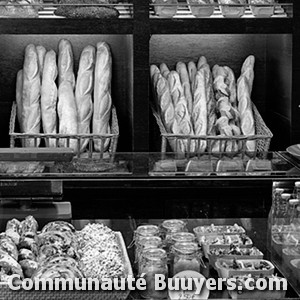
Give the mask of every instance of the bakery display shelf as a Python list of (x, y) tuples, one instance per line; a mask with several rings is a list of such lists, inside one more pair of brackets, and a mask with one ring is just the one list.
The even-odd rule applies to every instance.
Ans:
[(219, 18), (214, 19), (212, 18), (187, 18), (183, 19), (177, 18), (170, 19), (152, 18), (149, 20), (150, 24), (150, 30), (152, 34), (212, 34), (216, 33), (223, 34), (228, 34), (241, 33), (247, 34), (253, 33), (257, 34), (288, 33), (293, 33), (293, 18), (270, 18), (266, 19), (258, 18), (241, 18), (237, 19)]
[[(259, 15), (255, 14), (255, 9), (266, 8), (268, 9), (269, 13), (268, 17), (275, 18), (289, 18), (293, 16), (289, 13), (293, 10), (293, 3), (280, 3), (282, 2), (267, 5), (261, 4), (253, 5), (249, 6), (249, 4), (242, 5), (240, 4), (217, 4), (213, 5), (205, 4), (196, 4), (192, 3), (188, 4), (189, 0), (187, 3), (183, 2), (179, 2), (178, 4), (168, 4), (168, 2), (165, 4), (150, 4), (150, 18), (163, 18), (186, 19), (193, 19), (202, 17), (214, 19), (227, 17), (231, 17), (225, 14), (224, 8), (227, 8), (229, 10), (241, 9), (243, 13), (240, 18), (248, 18), (267, 17), (267, 15), (260, 14), (264, 12), (259, 12)], [(163, 7), (170, 10), (173, 8), (177, 9), (175, 16), (161, 15), (154, 13), (159, 7)], [(210, 13), (205, 14), (208, 10), (208, 8), (211, 8)]]

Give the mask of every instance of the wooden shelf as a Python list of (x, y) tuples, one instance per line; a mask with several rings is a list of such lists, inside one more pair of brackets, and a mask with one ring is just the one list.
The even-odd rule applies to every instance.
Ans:
[(133, 19), (116, 19), (110, 20), (88, 19), (75, 19), (55, 18), (51, 19), (46, 18), (28, 19), (16, 19), (4, 18), (0, 20), (0, 34), (133, 34)]
[(271, 18), (267, 19), (253, 18), (229, 19), (224, 18), (216, 19), (212, 18), (200, 19), (181, 19), (177, 18), (169, 19), (158, 19), (152, 18), (150, 21), (150, 30), (151, 34), (223, 34), (245, 34), (249, 33), (262, 34), (276, 34), (293, 33), (293, 19), (289, 18)]

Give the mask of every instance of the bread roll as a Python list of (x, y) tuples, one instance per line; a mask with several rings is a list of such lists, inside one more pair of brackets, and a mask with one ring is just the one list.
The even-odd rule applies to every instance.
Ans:
[(45, 56), (47, 51), (46, 50), (43, 46), (39, 45), (36, 48), (36, 49), (38, 56), (39, 67), (41, 79), (42, 80), (43, 71), (44, 65)]
[[(77, 79), (76, 86), (75, 96), (78, 113), (78, 134), (90, 134), (90, 127), (93, 110), (92, 94), (94, 87), (94, 78), (95, 56), (95, 48), (92, 46), (86, 46), (83, 50), (81, 54)], [(85, 140), (81, 140), (80, 150), (84, 151), (89, 141), (88, 139), (83, 139)]]
[[(22, 108), (22, 124), (23, 132), (30, 134), (39, 134), (40, 132), (41, 114), (40, 101), (41, 85), (39, 69), (38, 58), (35, 45), (29, 44), (25, 50), (25, 55), (23, 69), (23, 79)], [(26, 139), (25, 144), (24, 142), (25, 147), (35, 147), (34, 139)], [(40, 141), (38, 138), (37, 142), (37, 146), (39, 146)]]
[(58, 77), (59, 75), (58, 81), (59, 85), (65, 80), (69, 81), (71, 83), (73, 90), (75, 87), (75, 76), (73, 70), (74, 65), (73, 56), (72, 46), (70, 42), (66, 39), (62, 39), (59, 43), (58, 50), (59, 50), (58, 57)]
[(168, 133), (173, 133), (173, 128), (175, 120), (175, 111), (170, 92), (168, 82), (160, 73), (159, 76), (156, 87), (155, 91), (156, 91), (157, 98), (160, 114), (163, 122)]
[[(192, 115), (195, 132), (195, 135), (200, 136), (205, 136), (207, 133), (207, 102), (206, 77), (206, 72), (204, 68), (200, 68), (197, 72), (195, 79), (194, 103), (193, 108), (193, 113)], [(203, 152), (205, 151), (207, 144), (205, 140), (201, 140), (198, 146), (199, 146), (198, 151)]]
[[(56, 110), (58, 93), (56, 83), (55, 83), (58, 73), (56, 59), (56, 55), (55, 51), (51, 50), (46, 53), (44, 62), (44, 66), (42, 78), (41, 97), (41, 103), (42, 119), (43, 129), (44, 133), (49, 134), (57, 134), (57, 112)], [(45, 141), (47, 147), (56, 147), (56, 139), (46, 139)]]
[[(111, 95), (111, 89), (112, 67), (112, 59), (110, 49), (108, 45), (104, 42), (97, 43), (97, 48), (95, 70), (94, 100), (93, 128), (93, 134), (110, 134), (110, 127), (109, 123), (111, 115), (112, 102)], [(101, 140), (94, 140), (95, 150), (97, 151), (101, 151)], [(108, 148), (110, 139), (107, 139), (104, 144), (104, 151)]]
[[(58, 94), (58, 103), (57, 108), (59, 120), (59, 133), (62, 134), (72, 135), (77, 134), (78, 130), (77, 129), (77, 112), (75, 98), (72, 84), (69, 80), (65, 80), (59, 85)], [(77, 140), (70, 139), (69, 147), (77, 151)], [(68, 147), (67, 140), (62, 138), (59, 142), (60, 147)]]
[(176, 70), (180, 77), (181, 82), (184, 93), (187, 103), (188, 110), (189, 114), (192, 114), (193, 106), (193, 98), (191, 88), (188, 71), (185, 63), (179, 62), (178, 62), (176, 66)]
[[(188, 112), (187, 103), (181, 84), (179, 74), (175, 71), (171, 71), (168, 77), (168, 81), (172, 98), (173, 103), (175, 108), (175, 118), (176, 122), (173, 128), (175, 134), (191, 135), (195, 134), (192, 126), (191, 118)], [(182, 152), (188, 151), (187, 147), (188, 147), (187, 143), (184, 139), (179, 142), (179, 150)], [(190, 147), (190, 151), (193, 152), (195, 151), (195, 143), (196, 142), (192, 141)]]
[(23, 132), (22, 119), (22, 102), (23, 84), (23, 70), (19, 70), (17, 74), (16, 85), (16, 94), (17, 112), (17, 119), (19, 124), (20, 130), (20, 132)]

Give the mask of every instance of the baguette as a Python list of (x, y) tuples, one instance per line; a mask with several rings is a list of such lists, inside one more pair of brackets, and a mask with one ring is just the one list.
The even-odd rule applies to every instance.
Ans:
[(160, 71), (163, 77), (164, 76), (167, 80), (168, 74), (169, 76), (170, 71), (168, 67), (165, 63), (162, 63), (160, 66)]
[(188, 70), (190, 82), (191, 89), (192, 93), (194, 93), (195, 83), (195, 79), (197, 71), (197, 69), (196, 64), (192, 61), (188, 63)]
[(39, 45), (35, 47), (37, 48), (36, 49), (38, 57), (39, 67), (41, 79), (42, 80), (43, 71), (44, 65), (45, 56), (47, 51), (46, 50), (43, 46)]
[[(56, 59), (56, 55), (55, 51), (51, 50), (46, 53), (44, 63), (44, 67), (42, 76), (41, 99), (41, 105), (42, 119), (43, 129), (44, 133), (49, 134), (57, 134), (57, 129), (56, 125), (57, 123), (57, 114), (56, 109), (58, 93), (56, 83), (55, 83), (58, 73)], [(46, 139), (46, 147), (56, 147), (56, 139)]]
[[(69, 80), (65, 80), (59, 85), (58, 94), (58, 103), (57, 108), (59, 120), (59, 133), (69, 135), (76, 135), (78, 131), (77, 130), (77, 112), (75, 98), (72, 84)], [(77, 140), (71, 138), (68, 146), (67, 139), (61, 138), (59, 142), (60, 147), (69, 147), (76, 151), (77, 151)]]
[(20, 132), (23, 132), (22, 119), (22, 102), (23, 84), (23, 70), (19, 70), (17, 74), (16, 85), (16, 95), (17, 113), (17, 119), (19, 124), (20, 130)]
[(66, 39), (62, 39), (59, 43), (58, 50), (58, 84), (60, 85), (63, 81), (67, 80), (71, 83), (73, 90), (75, 87), (75, 77), (73, 69), (74, 65), (73, 58), (73, 52), (71, 43), (67, 40)]
[[(196, 136), (205, 136), (207, 133), (207, 102), (206, 77), (206, 72), (204, 68), (200, 68), (202, 69), (198, 70), (195, 79), (195, 86), (194, 99), (193, 112), (192, 116)], [(206, 141), (202, 140), (199, 143), (198, 151), (203, 152), (205, 151), (207, 145)]]
[[(187, 102), (184, 95), (180, 80), (179, 74), (175, 71), (171, 71), (168, 77), (168, 80), (171, 94), (173, 103), (175, 108), (175, 125), (173, 128), (175, 134), (192, 135), (194, 134), (190, 115), (189, 115), (187, 106)], [(186, 140), (179, 140), (179, 148), (181, 152), (189, 151), (194, 153), (195, 149), (195, 144), (193, 140), (191, 143), (189, 150)]]
[(253, 85), (254, 77), (254, 73), (255, 57), (252, 55), (250, 55), (245, 61), (243, 64), (241, 72), (242, 75), (246, 77), (247, 80), (249, 85), (249, 90), (251, 96)]
[(179, 62), (178, 62), (176, 66), (176, 70), (180, 77), (181, 83), (184, 93), (187, 102), (187, 106), (189, 114), (192, 114), (193, 106), (193, 98), (191, 88), (188, 71), (185, 63)]
[(204, 65), (208, 65), (208, 63), (206, 57), (202, 56), (198, 59), (197, 68), (198, 72), (203, 66)]
[[(25, 50), (25, 56), (23, 68), (23, 81), (22, 104), (22, 124), (23, 132), (29, 134), (40, 134), (41, 118), (40, 98), (41, 86), (39, 68), (38, 61), (38, 57), (35, 45), (29, 44)], [(25, 147), (34, 147), (35, 145), (34, 139), (26, 139), (24, 143)], [(37, 147), (40, 143), (40, 139), (37, 139)]]
[(237, 108), (237, 98), (236, 85), (236, 81), (234, 73), (231, 68), (230, 68), (226, 66), (224, 68), (227, 74), (226, 82), (227, 82), (229, 93), (229, 98), (231, 105), (235, 108)]
[[(104, 42), (97, 43), (97, 48), (95, 70), (94, 97), (93, 134), (110, 134), (110, 127), (109, 123), (111, 115), (112, 102), (111, 95), (111, 88), (112, 66), (112, 59), (110, 49), (108, 45)], [(101, 151), (101, 147), (102, 141), (97, 138), (94, 142), (96, 151)], [(104, 143), (104, 151), (108, 148), (110, 139), (106, 139)]]
[(175, 111), (170, 92), (169, 87), (168, 81), (160, 74), (159, 74), (156, 87), (156, 91), (157, 99), (161, 117), (166, 129), (168, 133), (173, 133), (173, 129), (174, 129), (176, 132), (176, 127), (175, 129), (174, 128), (175, 124)]
[[(92, 46), (86, 46), (83, 50), (81, 54), (77, 79), (76, 86), (75, 95), (76, 103), (78, 114), (78, 134), (90, 134), (90, 126), (93, 110), (92, 94), (94, 87), (94, 77), (95, 55), (95, 48)], [(80, 145), (80, 150), (82, 153), (85, 149), (89, 141), (88, 139), (82, 139)]]

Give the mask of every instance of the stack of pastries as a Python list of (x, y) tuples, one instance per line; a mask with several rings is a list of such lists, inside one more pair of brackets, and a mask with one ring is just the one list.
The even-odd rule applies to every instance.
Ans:
[[(181, 136), (183, 138), (178, 140), (177, 151), (185, 153), (188, 152), (235, 152), (241, 150), (242, 144), (234, 140), (224, 141), (216, 139), (210, 142), (205, 141), (205, 136), (224, 136), (228, 137), (239, 136), (250, 136), (255, 135), (255, 122), (252, 107), (251, 95), (254, 77), (254, 66), (255, 60), (254, 56), (249, 56), (245, 61), (242, 67), (240, 78), (236, 81), (234, 72), (229, 67), (216, 65), (211, 69), (207, 62), (206, 58), (201, 56), (196, 64), (192, 61), (187, 64), (179, 61), (176, 65), (176, 70), (170, 71), (167, 65), (163, 63), (159, 67), (152, 65), (150, 69), (153, 91), (156, 102), (155, 107), (160, 118), (167, 133)], [(247, 151), (251, 152), (255, 151), (256, 145), (256, 141), (247, 141), (246, 145)], [(202, 137), (202, 139), (192, 139), (189, 144), (187, 138), (193, 136)]]
[[(66, 135), (87, 134), (93, 133), (99, 135), (110, 134), (110, 122), (112, 103), (111, 94), (112, 60), (110, 48), (105, 42), (99, 42), (96, 47), (89, 45), (84, 48), (80, 57), (77, 79), (74, 72), (74, 63), (72, 46), (69, 40), (63, 39), (58, 44), (58, 54), (52, 49), (47, 51), (43, 46), (28, 45), (25, 50), (23, 69), (18, 72), (16, 86), (17, 116), (21, 132), (28, 134), (38, 134), (42, 132), (46, 134), (62, 134)], [(76, 139), (71, 139), (68, 146), (67, 139), (60, 138), (59, 147), (71, 146), (76, 152), (80, 147), (80, 152), (84, 152), (88, 143), (88, 139), (81, 139), (79, 146)], [(23, 147), (30, 147), (39, 146), (40, 140), (35, 144), (34, 140), (29, 138), (23, 141)], [(54, 138), (45, 139), (46, 147), (58, 147)], [(96, 151), (101, 151), (101, 139), (94, 139), (94, 147)], [(105, 139), (104, 150), (108, 148), (110, 139)]]
[(15, 219), (8, 221), (5, 232), (0, 234), (0, 282), (8, 282), (11, 275), (19, 275), (20, 279), (29, 278), (35, 279), (60, 278), (68, 278), (72, 279), (77, 278), (91, 277), (100, 279), (107, 278), (121, 278), (125, 273), (125, 267), (123, 261), (123, 256), (115, 232), (102, 224), (90, 224), (86, 226), (80, 231), (76, 231), (72, 224), (62, 221), (56, 221), (46, 224), (39, 233), (38, 230), (38, 223), (32, 216), (28, 216), (21, 222)]

